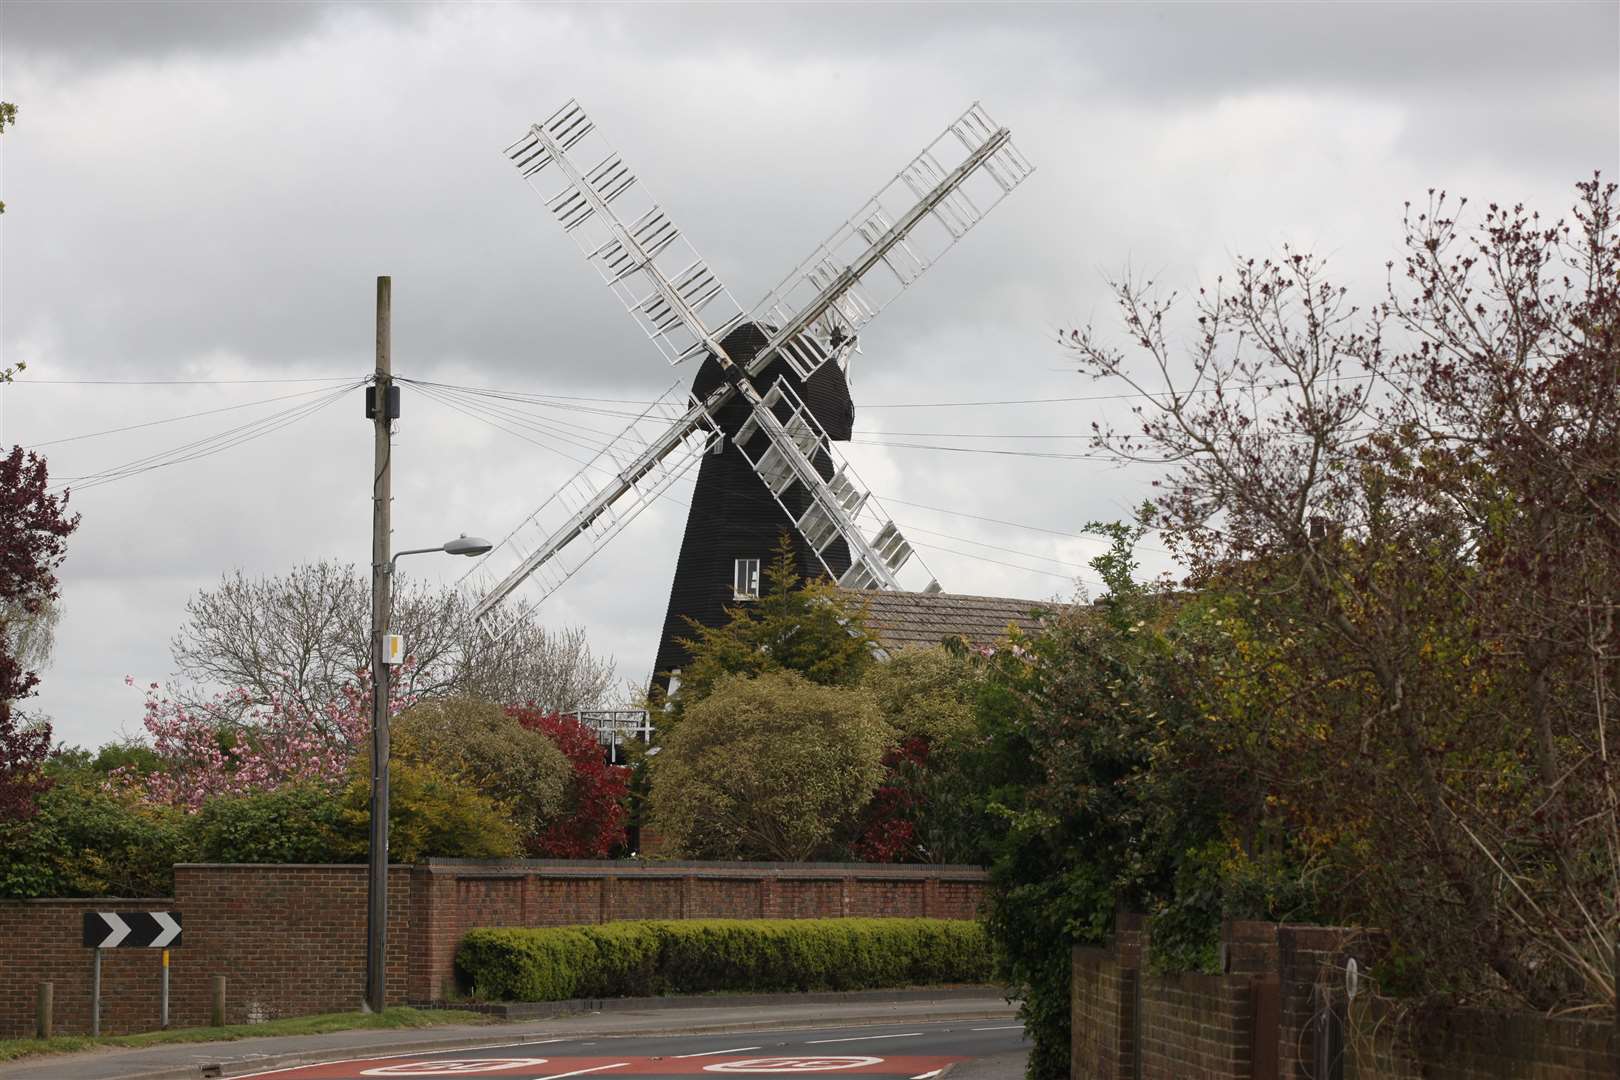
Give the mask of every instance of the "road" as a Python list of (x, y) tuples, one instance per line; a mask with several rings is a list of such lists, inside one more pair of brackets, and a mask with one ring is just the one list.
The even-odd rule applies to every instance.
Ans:
[(457, 1077), (466, 1080), (555, 1080), (633, 1076), (640, 1080), (780, 1080), (798, 1076), (833, 1077), (858, 1076), (865, 1080), (943, 1080), (943, 1073), (961, 1071), (970, 1063), (999, 1065), (984, 1080), (1018, 1080), (1026, 1047), (1021, 1025), (1011, 1020), (959, 1020), (912, 1024), (746, 1032), (723, 1034), (529, 1039), (433, 1053), (413, 1053), (397, 1057), (353, 1059), (241, 1075), (276, 1080), (381, 1080), (405, 1077)]

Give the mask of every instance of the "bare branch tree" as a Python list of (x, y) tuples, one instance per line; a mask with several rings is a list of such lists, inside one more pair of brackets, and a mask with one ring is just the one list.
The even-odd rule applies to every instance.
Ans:
[[(281, 699), (313, 709), (336, 698), (369, 664), (370, 589), (365, 577), (354, 565), (322, 561), (298, 566), (286, 575), (250, 579), (239, 571), (223, 577), (217, 587), (200, 590), (187, 604), (187, 621), (171, 642), (171, 653), (189, 696), (203, 700), (216, 688), (247, 690), (242, 708)], [(516, 612), (499, 612), (482, 628), (473, 620), (469, 601), (453, 589), (406, 581), (396, 581), (391, 630), (403, 636), (412, 663), (400, 670), (401, 691), (422, 698), (468, 696), (504, 703), (563, 709), (603, 705), (614, 683), (614, 661), (592, 654), (582, 627), (553, 631)]]

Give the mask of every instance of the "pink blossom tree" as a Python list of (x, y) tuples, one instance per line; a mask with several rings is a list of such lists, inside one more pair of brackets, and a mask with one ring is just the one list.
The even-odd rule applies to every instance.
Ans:
[[(119, 769), (112, 782), (139, 789), (146, 800), (195, 810), (211, 796), (244, 794), (306, 781), (336, 787), (369, 738), (372, 696), (369, 674), (361, 670), (358, 684), (342, 687), (335, 698), (314, 708), (276, 697), (266, 705), (252, 705), (250, 691), (235, 689), (198, 708), (167, 695), (156, 682), (146, 686), (143, 725), (163, 766), (150, 774)], [(390, 696), (391, 716), (414, 703), (408, 695)]]

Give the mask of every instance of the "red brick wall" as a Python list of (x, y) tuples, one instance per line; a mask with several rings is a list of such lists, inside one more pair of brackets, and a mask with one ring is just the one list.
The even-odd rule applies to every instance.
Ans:
[(1582, 1080), (1600, 1077), (1607, 1080), (1620, 1074), (1614, 1022), (1568, 1017), (1552, 1019), (1536, 1014), (1460, 1009), (1419, 1016), (1404, 1012), (1398, 1003), (1359, 994), (1355, 1003), (1347, 1009), (1343, 1061), (1343, 1080), (1481, 1080), (1512, 1077), (1533, 1080)]
[(1159, 975), (1141, 973), (1139, 1054), (1142, 1080), (1200, 1077), (1209, 1080), (1246, 1080), (1251, 1074), (1252, 1048), (1251, 1044), (1250, 979), (1246, 976), (1189, 974)]
[[(173, 899), (0, 901), (0, 1038), (32, 1034), (38, 982), (54, 981), (56, 1031), (66, 1034), (89, 1031), (91, 951), (82, 948), (82, 913), (87, 910), (179, 910), (184, 922), (184, 945), (171, 953), (171, 1022), (178, 1027), (208, 1022), (214, 975), (226, 975), (228, 1020), (238, 1022), (358, 1008), (363, 994), (367, 879), (364, 866), (179, 865)], [(972, 918), (976, 913), (986, 877), (978, 868), (823, 864), (649, 863), (434, 860), (425, 865), (391, 869), (387, 991), (392, 1002), (441, 1000), (454, 972), (454, 952), (464, 932), (478, 926), (551, 926), (637, 918), (827, 917), (857, 914)], [(156, 951), (124, 949), (103, 953), (103, 1031), (110, 1034), (152, 1029), (157, 1025), (160, 963)]]
[[(86, 911), (129, 910), (168, 910), (171, 899), (143, 899), (49, 900), (0, 903), (0, 940), (5, 942), (0, 962), (0, 1037), (33, 1035), (38, 982), (53, 980), (55, 1028), (60, 1033), (89, 1032), (91, 1012), (92, 951), (81, 947), (83, 915)], [(121, 1033), (157, 1026), (160, 959), (158, 951), (123, 949), (103, 953), (102, 981), (103, 985), (102, 1030), (107, 1033)]]
[[(1398, 1004), (1363, 993), (1349, 1005), (1344, 992), (1344, 960), (1354, 955), (1365, 970), (1383, 947), (1382, 934), (1351, 929), (1238, 922), (1223, 926), (1223, 975), (1157, 975), (1143, 969), (1142, 958), (1149, 931), (1140, 916), (1121, 914), (1109, 948), (1074, 948), (1071, 972), (1071, 1076), (1076, 1080), (1177, 1077), (1247, 1078), (1262, 1051), (1274, 1051), (1280, 1076), (1316, 1080), (1324, 1075), (1316, 1065), (1321, 1016), (1332, 1015), (1341, 1019), (1340, 1046), (1325, 1075), (1346, 1080), (1594, 1080), (1620, 1077), (1620, 1035), (1615, 1017), (1550, 1019), (1537, 1014), (1459, 1010), (1404, 1012)], [(1280, 1006), (1275, 1033), (1258, 1030), (1255, 1023), (1256, 983), (1275, 982)]]

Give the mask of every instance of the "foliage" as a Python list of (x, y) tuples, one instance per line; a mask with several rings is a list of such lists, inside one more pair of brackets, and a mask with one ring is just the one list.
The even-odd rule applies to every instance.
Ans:
[(6, 638), (0, 647), (17, 661), (22, 668), (37, 672), (47, 666), (55, 641), (55, 632), (61, 618), (61, 602), (59, 596), (42, 601), (33, 612), (26, 610), (20, 600), (13, 599), (0, 602), (0, 633)]
[(1123, 321), (1151, 378), (1089, 329), (1065, 337), (1085, 370), (1145, 396), (1131, 432), (1098, 431), (1098, 445), (1120, 458), (1175, 463), (1148, 513), (1211, 604), (1211, 630), (1225, 642), (1202, 685), (1209, 729), (1232, 753), (1225, 779), (1238, 802), (1262, 802), (1330, 880), (1328, 917), (1387, 927), (1417, 991), (1464, 1000), (1502, 999), (1542, 1009), (1614, 1003), (1611, 945), (1620, 922), (1620, 795), (1612, 724), (1620, 681), (1613, 628), (1620, 595), (1620, 240), (1614, 217), (1615, 187), (1583, 182), (1571, 222), (1549, 223), (1521, 207), (1490, 207), (1474, 227), (1457, 221), (1464, 204), (1441, 193), (1405, 221), (1405, 256), (1381, 303), (1363, 317), (1313, 258), (1290, 251), (1278, 262), (1243, 260), (1213, 294), (1201, 293), (1189, 374), (1167, 336), (1171, 300), (1131, 281), (1115, 286)]
[[(19, 723), (13, 712), (14, 703), (31, 694), (39, 679), (11, 650), (13, 635), (8, 624), (10, 615), (36, 616), (58, 597), (56, 570), (65, 556), (66, 539), (78, 526), (79, 516), (66, 514), (68, 494), (50, 495), (45, 459), (16, 447), (0, 461), (0, 822), (24, 822), (33, 812), (35, 799), (48, 786), (41, 769), (51, 746), (49, 725)], [(9, 116), (0, 113), (0, 128)]]
[[(230, 703), (261, 706), (280, 701), (313, 712), (359, 684), (357, 673), (370, 668), (370, 582), (353, 565), (322, 561), (298, 566), (284, 576), (251, 578), (238, 571), (188, 600), (186, 622), (170, 644), (178, 671), (193, 684), (243, 688)], [(473, 618), (469, 599), (456, 589), (408, 583), (401, 577), (394, 589), (390, 628), (404, 636), (412, 663), (395, 671), (400, 693), (410, 698), (470, 697), (509, 702), (535, 701), (546, 707), (564, 709), (599, 704), (613, 686), (614, 663), (592, 656), (581, 627), (554, 632), (514, 612), (495, 613), (495, 622), (481, 628)], [(189, 689), (182, 695), (195, 706), (196, 691)]]
[(462, 781), (506, 808), (520, 837), (531, 838), (544, 834), (562, 818), (566, 788), (572, 773), (571, 765), (556, 744), (542, 733), (529, 729), (496, 704), (463, 698), (419, 702), (394, 719), (391, 740), (395, 761), (410, 761), (431, 766)]
[(145, 897), (168, 894), (172, 889), (172, 864), (189, 858), (189, 844), (182, 814), (168, 807), (145, 805), (128, 796), (107, 790), (98, 775), (57, 771), (55, 784), (40, 797), (37, 814), (27, 828), (0, 837), (0, 896), (13, 898), (95, 896)]
[[(146, 800), (196, 809), (209, 797), (271, 790), (284, 784), (304, 782), (335, 788), (344, 778), (357, 751), (369, 741), (371, 702), (368, 684), (342, 687), (334, 700), (313, 708), (277, 699), (264, 707), (251, 706), (240, 691), (198, 708), (161, 692), (156, 682), (146, 687), (143, 723), (160, 766), (153, 771), (134, 767), (115, 772), (115, 781), (142, 792)], [(409, 700), (400, 696), (389, 703), (393, 711), (409, 705)]]
[(784, 532), (764, 573), (764, 585), (759, 598), (727, 609), (729, 621), (716, 629), (688, 620), (695, 637), (677, 639), (691, 653), (691, 661), (681, 670), (679, 687), (667, 702), (670, 708), (661, 725), (666, 731), (683, 717), (689, 706), (705, 699), (728, 676), (752, 676), (781, 671), (793, 672), (812, 683), (827, 686), (852, 686), (873, 663), (873, 638), (865, 631), (865, 610), (854, 608), (829, 582), (800, 580), (791, 538)]
[(818, 685), (791, 671), (769, 671), (752, 678), (732, 675), (720, 679), (703, 699), (687, 708), (686, 716), (651, 763), (650, 811), (655, 825), (679, 851), (694, 857), (800, 860), (826, 856), (838, 851), (882, 776), (882, 756), (893, 734), (864, 690)]
[(202, 862), (239, 863), (320, 863), (334, 861), (341, 810), (328, 787), (308, 782), (295, 782), (270, 790), (238, 795), (216, 796), (205, 801), (187, 823), (193, 847), (193, 857)]
[(974, 730), (974, 700), (979, 670), (975, 656), (966, 650), (941, 646), (900, 649), (867, 670), (861, 681), (888, 722), (901, 734), (922, 738), (937, 746), (959, 743)]
[[(3, 134), (7, 127), (15, 124), (17, 111), (17, 107), (14, 103), (0, 101), (0, 134)], [(26, 364), (17, 364), (14, 369), (0, 369), (0, 384), (9, 381), (13, 370), (22, 370)], [(5, 203), (0, 200), (0, 215), (5, 212)]]
[(568, 759), (571, 770), (566, 786), (562, 813), (544, 831), (525, 838), (525, 853), (540, 858), (604, 858), (625, 842), (626, 831), (629, 769), (608, 763), (595, 733), (576, 718), (529, 707), (511, 706), (506, 712), (525, 727), (548, 737)]
[[(390, 761), (389, 856), (392, 862), (417, 862), (429, 857), (510, 858), (520, 854), (520, 835), (509, 810), (465, 781), (428, 765), (405, 760)], [(370, 755), (357, 756), (351, 766), (349, 781), (339, 795), (338, 831), (332, 853), (332, 861), (364, 861), (369, 847)]]
[(1032, 1040), (1029, 1075), (1038, 1078), (1066, 1076), (1069, 1068), (1069, 946), (1102, 941), (1120, 905), (1157, 914), (1155, 944), (1188, 959), (1205, 951), (1222, 915), (1267, 916), (1274, 910), (1234, 910), (1220, 890), (1177, 893), (1189, 863), (1221, 836), (1229, 808), (1210, 779), (1221, 750), (1206, 740), (1195, 696), (1197, 673), (1210, 642), (1199, 610), (1181, 607), (1133, 581), (1135, 530), (1110, 525), (1111, 549), (1091, 563), (1109, 589), (1093, 610), (1070, 611), (1053, 619), (1047, 634), (1015, 638), (991, 657), (979, 701), (981, 745), (975, 750), (987, 816), (995, 823), (988, 841), (992, 857), (986, 924)]
[(888, 862), (975, 862), (982, 856), (974, 820), (974, 778), (967, 772), (968, 758), (963, 754), (975, 731), (973, 703), (981, 674), (980, 656), (963, 648), (938, 647), (901, 650), (867, 671), (862, 682), (887, 722), (899, 733), (900, 742), (884, 753), (884, 778), (867, 809), (852, 853), (861, 860)]
[(906, 918), (838, 918), (834, 919), (654, 921), (537, 929), (475, 929), (463, 937), (457, 956), (458, 977), (482, 997), (527, 1001), (563, 1000), (582, 997), (648, 996), (677, 993), (843, 990), (984, 982), (990, 971), (989, 946), (979, 925), (971, 921)]

